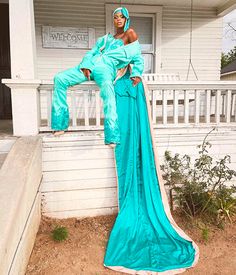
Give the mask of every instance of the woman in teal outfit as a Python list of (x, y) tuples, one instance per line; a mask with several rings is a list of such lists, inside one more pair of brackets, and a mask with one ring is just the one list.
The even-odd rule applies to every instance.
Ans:
[[(149, 100), (149, 92), (145, 81), (141, 78), (137, 85), (133, 85), (132, 80), (132, 76), (136, 74), (135, 67), (127, 66), (117, 75), (114, 85), (114, 89), (116, 98), (116, 109), (120, 131), (120, 142), (115, 149), (115, 156), (117, 176), (118, 192), (118, 214), (115, 221), (108, 240), (104, 257), (104, 266), (113, 270), (129, 274), (156, 275), (169, 275), (181, 273), (197, 264), (199, 257), (199, 249), (197, 245), (182, 229), (178, 227), (171, 214), (161, 172), (153, 131)], [(123, 13), (129, 23), (128, 12), (122, 8), (118, 8), (113, 12), (118, 14)], [(135, 52), (134, 42), (123, 47), (127, 52), (128, 56), (133, 49)]]
[(120, 8), (114, 14), (114, 24), (117, 29), (116, 37), (113, 37), (110, 33), (98, 38), (95, 46), (83, 57), (82, 61), (79, 65), (56, 74), (54, 78), (54, 88), (52, 104), (51, 123), (51, 128), (56, 131), (55, 135), (64, 133), (64, 130), (68, 128), (69, 116), (68, 107), (66, 97), (66, 92), (69, 86), (79, 84), (87, 80), (94, 80), (100, 88), (100, 95), (103, 100), (104, 114), (104, 122), (105, 144), (109, 144), (113, 147), (120, 142), (120, 134), (116, 109), (116, 104), (114, 88), (114, 83), (118, 70), (125, 67), (129, 64), (133, 64), (133, 69), (130, 77), (135, 85), (140, 82), (143, 71), (144, 64), (140, 46), (137, 36), (133, 29), (129, 28), (129, 21), (128, 10), (125, 8)]
[(52, 124), (56, 130), (65, 129), (68, 125), (68, 113), (65, 101), (65, 90), (70, 85), (77, 84), (88, 79), (94, 79), (100, 87), (102, 97), (104, 101), (105, 120), (105, 143), (116, 143), (115, 156), (118, 190), (118, 214), (110, 233), (105, 252), (103, 265), (113, 270), (129, 274), (152, 275), (169, 275), (181, 273), (197, 264), (199, 256), (199, 249), (195, 242), (176, 224), (171, 214), (161, 172), (153, 133), (149, 102), (149, 94), (147, 86), (142, 76), (143, 66), (139, 42), (135, 33), (129, 26), (130, 20), (128, 10), (123, 7), (114, 10), (114, 21), (117, 31), (115, 38), (109, 33), (99, 39), (94, 47), (84, 58), (78, 66), (58, 74), (54, 79), (55, 83), (52, 116)]

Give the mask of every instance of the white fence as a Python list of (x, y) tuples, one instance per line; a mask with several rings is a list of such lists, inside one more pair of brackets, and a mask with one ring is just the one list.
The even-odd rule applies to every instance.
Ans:
[[(153, 126), (160, 128), (204, 126), (209, 126), (213, 125), (222, 126), (236, 126), (236, 81), (183, 81), (179, 80), (178, 75), (163, 75), (148, 74), (143, 76), (146, 81), (149, 91), (149, 96), (152, 112)], [(40, 131), (51, 131), (51, 110), (53, 87), (53, 81), (14, 79), (4, 79), (1, 81), (11, 88), (13, 119), (13, 132), (15, 136), (30, 135), (36, 135)], [(70, 122), (68, 130), (72, 131), (77, 130), (99, 130), (103, 128), (103, 123), (104, 117), (102, 103), (99, 93), (99, 89), (95, 82), (88, 81), (70, 88), (67, 93), (70, 116)]]
[[(149, 91), (149, 97), (152, 113), (152, 118), (154, 127), (173, 127), (199, 125), (215, 125), (236, 124), (236, 81), (216, 81), (212, 82), (206, 81), (180, 81), (173, 77), (171, 81), (167, 77), (165, 81), (156, 79), (153, 74), (145, 77)], [(102, 104), (97, 85), (93, 81), (80, 84), (70, 88), (67, 93), (67, 99), (69, 107), (70, 117), (70, 125), (68, 130), (95, 130), (102, 129), (104, 116)], [(40, 131), (50, 131), (51, 119), (51, 104), (53, 89), (53, 83), (49, 81), (45, 81), (39, 86), (41, 105), (41, 120)]]

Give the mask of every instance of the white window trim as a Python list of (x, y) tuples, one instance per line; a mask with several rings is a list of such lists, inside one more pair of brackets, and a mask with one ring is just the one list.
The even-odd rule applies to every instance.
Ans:
[[(162, 11), (163, 7), (155, 5), (156, 6), (138, 5), (133, 5), (125, 4), (124, 6), (129, 10), (130, 14), (135, 13), (142, 13), (155, 15), (156, 18), (155, 23), (155, 41), (154, 45), (155, 49), (154, 60), (154, 72), (158, 74), (161, 70), (161, 49), (162, 27)], [(105, 4), (106, 14), (106, 33), (110, 32), (112, 33), (114, 32), (113, 23), (113, 19), (112, 14), (114, 10), (118, 7), (120, 7), (116, 4)]]

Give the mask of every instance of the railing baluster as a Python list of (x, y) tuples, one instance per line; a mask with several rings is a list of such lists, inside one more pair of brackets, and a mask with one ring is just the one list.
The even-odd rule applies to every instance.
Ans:
[(152, 116), (153, 124), (156, 124), (156, 98), (157, 92), (156, 90), (152, 90)]
[(216, 93), (215, 113), (215, 121), (217, 124), (220, 123), (220, 118), (221, 102), (221, 90), (217, 90)]
[(51, 128), (51, 113), (52, 97), (52, 89), (51, 89), (47, 91), (47, 126)]
[(96, 110), (96, 126), (100, 126), (101, 125), (100, 120), (100, 106), (101, 108), (100, 103), (100, 98), (99, 91), (96, 90), (95, 93)]
[(236, 94), (234, 94), (233, 99), (234, 97), (234, 102), (232, 99), (232, 103), (234, 106), (234, 121), (236, 121)]
[(226, 111), (225, 113), (226, 107), (226, 98), (225, 100), (226, 96), (223, 92), (221, 99), (222, 99), (222, 108), (221, 112), (222, 116), (226, 116), (225, 115)]
[(195, 105), (194, 110), (195, 108), (194, 122), (197, 124), (199, 124), (199, 115), (200, 111), (199, 113), (200, 107), (200, 90), (195, 89), (194, 91), (195, 95)]
[(189, 123), (189, 92), (188, 90), (184, 90), (184, 122), (185, 124)]
[(231, 90), (227, 90), (226, 93), (226, 122), (230, 122), (231, 118), (231, 104), (232, 96), (232, 92)]
[(89, 126), (89, 121), (88, 106), (88, 95), (89, 91), (83, 91), (84, 99), (84, 108), (85, 122), (85, 126)]
[(72, 122), (72, 126), (76, 126), (77, 125), (76, 116), (76, 94), (75, 96), (76, 92), (77, 91), (74, 91), (70, 90), (71, 98), (71, 112)]
[(167, 103), (167, 90), (163, 89), (162, 90), (162, 110), (163, 124), (166, 125), (167, 123), (167, 106), (168, 108)]
[(211, 90), (207, 89), (205, 92), (205, 121), (206, 123), (210, 123), (210, 119), (211, 105)]
[[(233, 116), (236, 114), (236, 92), (235, 94), (236, 91), (234, 91), (233, 93), (232, 91), (231, 98), (231, 106), (230, 115)], [(235, 119), (234, 121), (236, 121), (236, 116)]]
[(174, 124), (178, 124), (178, 103), (179, 91), (177, 90), (173, 90), (173, 112)]
[[(234, 82), (229, 81), (230, 84), (224, 82), (198, 83), (189, 81), (181, 83), (181, 81), (176, 82), (176, 85), (170, 81), (170, 76), (168, 76), (168, 81), (164, 81), (166, 78), (166, 74), (158, 75), (153, 74), (145, 76), (148, 81), (149, 91), (148, 100), (152, 101), (152, 117), (153, 125), (157, 126), (157, 119), (160, 114), (162, 117), (162, 126), (167, 127), (178, 126), (180, 113), (183, 117), (183, 123), (188, 127), (193, 115), (195, 124), (202, 122), (201, 117), (204, 114), (204, 123), (210, 125), (223, 121), (228, 124), (231, 123), (235, 124), (236, 118), (235, 98), (236, 98)], [(70, 88), (69, 93), (71, 96), (69, 97), (70, 115), (71, 120), (70, 124), (70, 128), (75, 130), (94, 129), (102, 129), (101, 118), (104, 119), (103, 107), (103, 103), (100, 97), (98, 87), (93, 83), (89, 84), (85, 83), (83, 88), (83, 82), (80, 87)], [(53, 90), (53, 85), (50, 83), (44, 83), (39, 87), (41, 110), (43, 114), (38, 114), (40, 126), (40, 131), (51, 131), (51, 110)], [(76, 106), (78, 98), (78, 92), (82, 100), (79, 103), (80, 107), (79, 118), (81, 118), (81, 111), (84, 124), (79, 126), (77, 121), (78, 117)], [(221, 121), (222, 109), (222, 96), (223, 92), (225, 97), (224, 115), (224, 119)], [(89, 98), (89, 93), (92, 89), (94, 93), (93, 102), (90, 107)], [(159, 108), (157, 108), (157, 102), (161, 101), (161, 115), (159, 112)], [(95, 125), (90, 125), (90, 117), (96, 120)], [(168, 116), (173, 114), (173, 120), (169, 123)], [(211, 113), (215, 114), (215, 119), (211, 122)], [(167, 104), (173, 101), (173, 107)], [(204, 112), (202, 115), (202, 103), (204, 106)], [(47, 119), (47, 125), (45, 125), (44, 119)], [(90, 111), (91, 106), (93, 108), (91, 114)], [(211, 110), (214, 105), (215, 111)], [(172, 114), (169, 113), (171, 107)], [(84, 90), (83, 95), (81, 90)], [(184, 113), (182, 115), (182, 109)]]
[(41, 98), (40, 92), (41, 91), (37, 90), (37, 95), (38, 109), (38, 117), (37, 115), (38, 121), (38, 125), (41, 125), (42, 112), (41, 111), (41, 100), (40, 96)]

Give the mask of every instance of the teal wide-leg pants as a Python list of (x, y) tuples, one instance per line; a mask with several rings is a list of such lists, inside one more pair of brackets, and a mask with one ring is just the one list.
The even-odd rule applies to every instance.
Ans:
[[(104, 142), (105, 144), (116, 143), (120, 143), (120, 134), (116, 109), (116, 102), (113, 82), (115, 78), (115, 72), (112, 66), (108, 65), (101, 61), (97, 61), (89, 77), (96, 82), (100, 89), (100, 95), (103, 101), (104, 119), (104, 134), (105, 138)], [(51, 118), (51, 128), (54, 130), (66, 130), (69, 125), (69, 113), (67, 101), (67, 91), (68, 87), (76, 85), (88, 80), (84, 75), (81, 70), (80, 65), (68, 69), (58, 73), (54, 77), (54, 83), (52, 103)]]

